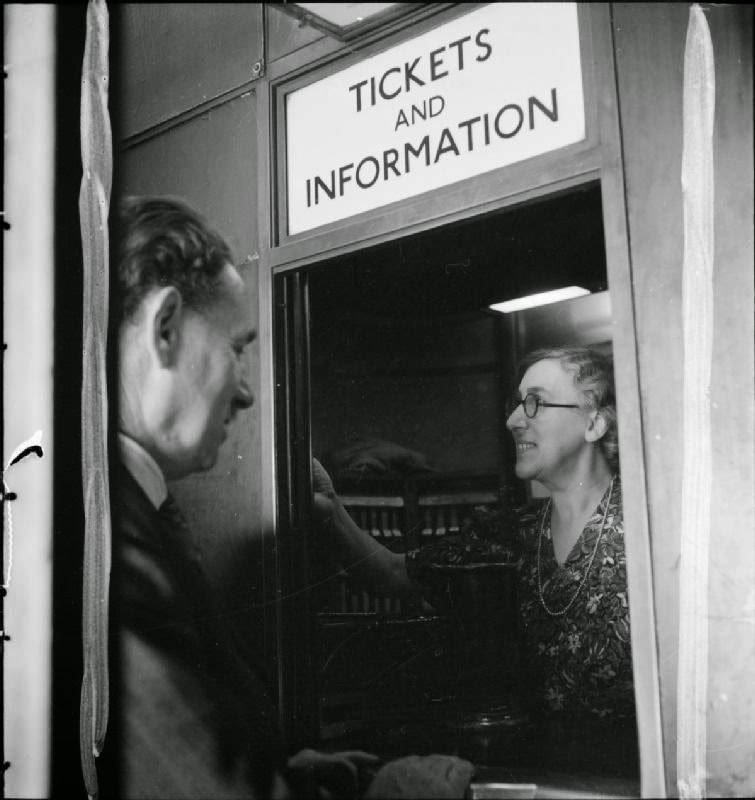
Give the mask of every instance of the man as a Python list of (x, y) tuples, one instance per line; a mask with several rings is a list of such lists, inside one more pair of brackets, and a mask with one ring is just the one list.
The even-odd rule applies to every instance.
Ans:
[(356, 785), (357, 764), (377, 760), (361, 752), (327, 756), (307, 750), (286, 761), (274, 709), (264, 685), (214, 606), (212, 593), (190, 544), (188, 526), (169, 495), (165, 482), (210, 469), (237, 413), (253, 404), (246, 373), (245, 349), (255, 336), (251, 307), (226, 243), (187, 204), (167, 198), (130, 198), (122, 203), (117, 253), (119, 466), (114, 481), (113, 627), (115, 632), (114, 708), (116, 712), (117, 790), (124, 797), (285, 797), (295, 791), (297, 771), (317, 776), (334, 767)]

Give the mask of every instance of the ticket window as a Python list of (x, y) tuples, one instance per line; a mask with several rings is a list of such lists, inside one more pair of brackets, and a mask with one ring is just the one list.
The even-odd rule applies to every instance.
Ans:
[[(592, 345), (614, 354), (620, 404), (619, 435), (634, 486), (643, 485), (633, 327), (616, 114), (606, 8), (582, 8), (575, 12), (584, 116), (582, 131), (572, 143), (455, 181), (447, 174), (415, 198), (401, 188), (371, 209), (363, 194), (336, 207), (354, 185), (388, 173), (383, 163), (345, 161), (334, 139), (322, 158), (335, 158), (331, 172), (317, 166), (317, 156), (301, 162), (301, 153), (314, 151), (312, 127), (304, 134), (294, 126), (299, 102), (314, 120), (306, 90), (325, 80), (330, 98), (340, 89), (368, 106), (372, 60), (394, 52), (385, 43), (344, 61), (271, 79), (278, 140), (273, 173), (279, 196), (268, 229), (271, 238), (269, 295), (275, 346), (275, 430), (279, 591), (293, 600), (282, 607), (279, 672), (283, 718), (296, 736), (306, 731), (332, 744), (367, 746), (378, 721), (369, 691), (380, 688), (381, 712), (390, 712), (390, 699), (409, 696), (423, 678), (396, 667), (434, 644), (441, 628), (401, 637), (401, 622), (428, 613), (428, 608), (403, 606), (386, 596), (371, 596), (327, 571), (311, 521), (310, 458), (315, 454), (337, 473), (355, 442), (375, 445), (338, 477), (355, 520), (394, 551), (456, 529), (466, 501), (493, 495), (513, 482), (513, 449), (505, 429), (504, 399), (514, 386), (516, 360), (533, 347), (572, 343)], [(633, 617), (633, 655), (645, 752), (657, 745), (657, 689), (652, 689), (654, 634), (652, 619)], [(492, 120), (522, 120), (523, 131), (554, 117), (562, 94), (515, 103)], [(570, 286), (580, 286), (587, 294), (547, 306), (504, 315), (492, 307), (501, 301)], [(380, 460), (380, 446), (423, 469), (360, 482), (359, 469)], [(420, 23), (417, 34), (393, 37), (398, 46), (424, 46), (445, 23), (473, 21), (460, 10)], [(642, 490), (625, 493), (625, 516), (635, 539), (646, 529)], [(647, 545), (640, 538), (630, 570), (630, 584), (649, 592)], [(534, 483), (515, 487), (520, 501), (538, 500), (543, 488)], [(635, 754), (625, 753), (621, 771), (637, 778), (639, 770), (635, 739)], [(479, 31), (493, 29), (497, 21), (480, 7)], [(660, 764), (642, 764), (644, 782), (649, 769), (657, 780)], [(376, 638), (375, 630), (391, 619), (390, 635)], [(477, 43), (481, 60), (490, 41), (486, 32)], [(446, 94), (443, 113), (447, 118), (452, 98)], [(382, 649), (390, 663), (371, 658)], [(426, 97), (425, 116), (431, 117), (431, 97)], [(348, 673), (366, 678), (349, 684)], [(381, 679), (392, 672), (395, 686)]]
[[(513, 474), (514, 444), (506, 428), (505, 400), (516, 385), (515, 363), (531, 348), (581, 344), (611, 352), (611, 303), (607, 278), (600, 184), (591, 182), (564, 193), (358, 251), (279, 280), (279, 295), (299, 296), (299, 353), (308, 355), (308, 370), (287, 366), (301, 380), (298, 419), (306, 419), (306, 434), (299, 428), (298, 444), (280, 441), (300, 470), (309, 452), (326, 465), (349, 512), (361, 528), (394, 553), (420, 547), (458, 533), (480, 505), (496, 509), (507, 487), (522, 505), (543, 496), (540, 484), (519, 482)], [(496, 753), (480, 752), (478, 739), (448, 734), (448, 741), (426, 741), (423, 731), (433, 727), (433, 706), (448, 705), (448, 728), (454, 728), (453, 710), (468, 667), (466, 653), (450, 652), (453, 623), (428, 605), (368, 590), (341, 574), (324, 550), (316, 528), (301, 513), (299, 542), (307, 542), (308, 609), (312, 623), (309, 634), (312, 705), (310, 723), (327, 746), (378, 748), (396, 755), (401, 746), (442, 748), (471, 758), (496, 759)], [(635, 742), (601, 758), (591, 751), (590, 761), (623, 777), (637, 777)], [(581, 295), (523, 311), (499, 312), (501, 302), (578, 286)], [(493, 697), (479, 701), (490, 727), (490, 709)], [(538, 758), (522, 747), (521, 762)], [(515, 644), (503, 657), (515, 661)], [(495, 682), (506, 678), (497, 666)]]

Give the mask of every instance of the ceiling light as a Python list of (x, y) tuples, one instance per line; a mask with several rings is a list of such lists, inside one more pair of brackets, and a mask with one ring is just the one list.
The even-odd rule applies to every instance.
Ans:
[(576, 286), (570, 286), (555, 290), (526, 296), (499, 303), (491, 304), (488, 308), (503, 313), (510, 313), (534, 307), (553, 303), (590, 294), (589, 290)]
[(347, 40), (406, 14), (424, 4), (410, 3), (284, 3), (278, 8), (298, 18), (301, 23), (309, 24), (338, 39)]

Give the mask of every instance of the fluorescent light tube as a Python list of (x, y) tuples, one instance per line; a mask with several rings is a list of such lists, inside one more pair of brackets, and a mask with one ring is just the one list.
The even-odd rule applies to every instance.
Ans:
[(576, 286), (570, 286), (555, 290), (526, 296), (499, 303), (491, 304), (488, 308), (503, 313), (510, 313), (534, 307), (553, 303), (590, 294), (589, 290)]
[(388, 9), (398, 4), (396, 3), (294, 3), (291, 4), (303, 9), (309, 13), (341, 28), (345, 28), (352, 24), (361, 22), (384, 12)]

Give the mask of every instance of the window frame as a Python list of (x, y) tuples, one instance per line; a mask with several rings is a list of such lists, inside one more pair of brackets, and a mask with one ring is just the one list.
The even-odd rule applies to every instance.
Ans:
[[(607, 273), (612, 306), (614, 352), (623, 485), (628, 581), (632, 618), (631, 629), (642, 795), (661, 797), (666, 795), (651, 553), (631, 266), (610, 4), (578, 4), (586, 125), (584, 141), (293, 236), (286, 235), (285, 126), (284, 95), (486, 4), (479, 3), (430, 8), (352, 49), (325, 38), (271, 64), (257, 96), (260, 104), (258, 143), (262, 179), (258, 191), (260, 214), (260, 328), (270, 349), (261, 348), (262, 386), (260, 405), (262, 438), (263, 524), (276, 527), (275, 383), (273, 365), (273, 281), (279, 275), (395, 239), (555, 195), (588, 182), (601, 182)], [(286, 686), (279, 686), (279, 698), (285, 700)]]

